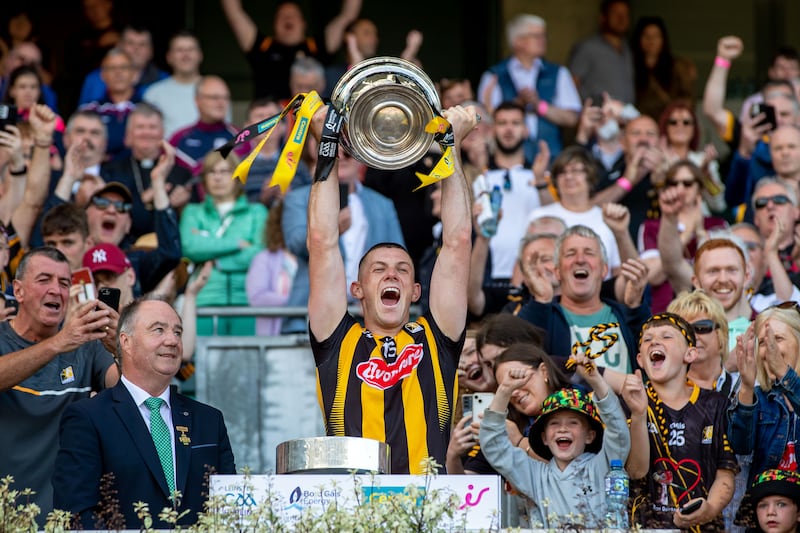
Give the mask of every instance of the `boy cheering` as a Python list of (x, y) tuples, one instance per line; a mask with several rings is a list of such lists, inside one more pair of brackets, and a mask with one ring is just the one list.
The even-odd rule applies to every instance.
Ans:
[[(647, 375), (649, 456), (649, 472), (642, 481), (644, 486), (635, 486), (633, 504), (632, 521), (648, 528), (670, 528), (674, 526), (693, 531), (724, 531), (724, 524), (721, 513), (733, 495), (735, 474), (738, 466), (726, 435), (727, 398), (717, 392), (701, 389), (687, 379), (688, 366), (697, 355), (695, 334), (691, 326), (679, 316), (671, 313), (652, 316), (643, 326), (637, 360)], [(630, 454), (647, 453), (644, 449), (635, 448)]]

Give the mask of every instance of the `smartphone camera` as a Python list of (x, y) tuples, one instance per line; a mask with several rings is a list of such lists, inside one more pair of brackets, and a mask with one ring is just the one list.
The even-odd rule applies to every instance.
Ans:
[(13, 105), (0, 104), (0, 129), (5, 130), (7, 125), (13, 125), (17, 123), (18, 119), (17, 108)]

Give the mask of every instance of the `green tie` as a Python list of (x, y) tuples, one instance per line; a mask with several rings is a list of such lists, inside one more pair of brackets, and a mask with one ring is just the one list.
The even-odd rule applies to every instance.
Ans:
[(150, 411), (150, 432), (156, 448), (162, 468), (166, 478), (170, 494), (175, 491), (174, 471), (172, 461), (172, 448), (169, 430), (160, 413), (160, 406), (165, 402), (161, 398), (151, 397), (144, 402), (147, 407)]

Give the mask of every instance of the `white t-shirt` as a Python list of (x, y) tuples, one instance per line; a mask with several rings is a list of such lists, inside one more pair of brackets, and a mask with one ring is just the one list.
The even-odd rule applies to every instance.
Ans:
[[(530, 213), (541, 205), (538, 191), (532, 184), (534, 179), (532, 171), (521, 165), (508, 169), (509, 181), (505, 180), (506, 169), (499, 169), (489, 170), (483, 175), (490, 191), (495, 185), (499, 187), (503, 194), (501, 209), (502, 216), (498, 224), (497, 234), (490, 239), (490, 247), (492, 268), (491, 279), (510, 279), (519, 253), (520, 243), (526, 232), (527, 226), (526, 222)], [(472, 187), (476, 198), (482, 192), (479, 187), (480, 180), (476, 180)]]
[(605, 246), (608, 258), (608, 262), (609, 272), (605, 279), (610, 279), (612, 269), (620, 267), (621, 263), (620, 255), (616, 240), (611, 230), (605, 223), (602, 218), (602, 211), (600, 207), (594, 206), (587, 211), (581, 213), (570, 211), (565, 208), (559, 203), (555, 203), (540, 207), (531, 212), (528, 219), (528, 223), (543, 216), (554, 216), (560, 218), (569, 227), (580, 225), (587, 226), (596, 232)]

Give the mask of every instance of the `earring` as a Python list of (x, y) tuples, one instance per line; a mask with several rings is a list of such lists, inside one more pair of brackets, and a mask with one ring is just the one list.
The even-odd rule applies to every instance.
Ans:
[(544, 381), (547, 384), (549, 384), (549, 380), (547, 376), (546, 378), (545, 376)]

